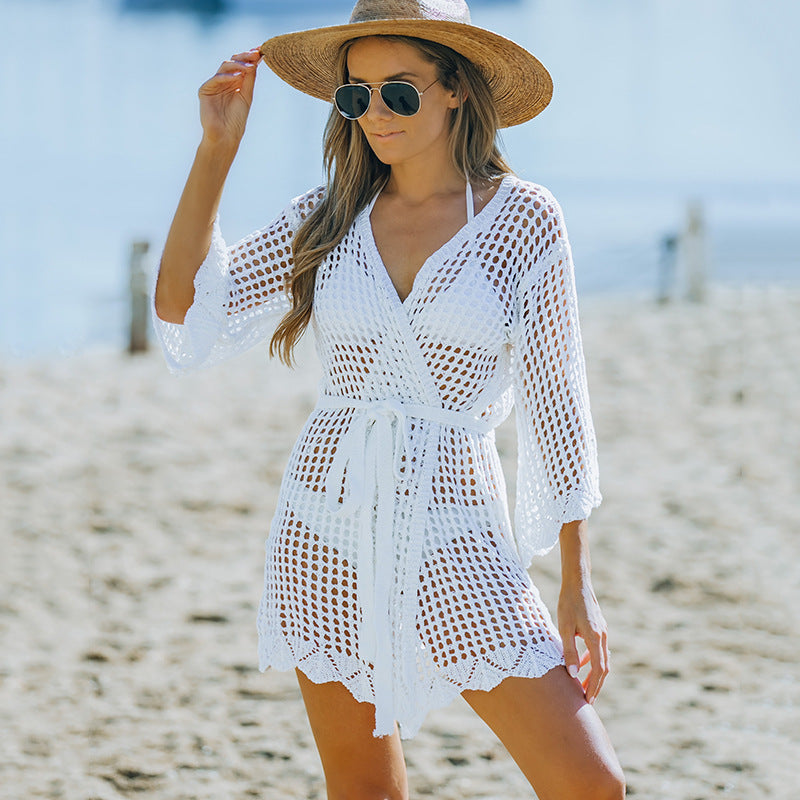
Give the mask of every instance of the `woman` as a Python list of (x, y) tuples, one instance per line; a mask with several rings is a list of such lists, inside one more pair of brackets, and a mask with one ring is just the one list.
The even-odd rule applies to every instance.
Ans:
[[(514, 177), (495, 146), (497, 128), (530, 120), (548, 104), (553, 87), (539, 60), (505, 38), (471, 25), (466, 4), (455, 0), (359, 0), (349, 24), (280, 36), (231, 59), (200, 90), (203, 137), (165, 246), (155, 293), (156, 326), (171, 369), (203, 367), (272, 336), (269, 349), (290, 364), (294, 344), (310, 322), (324, 373), (319, 400), (292, 451), (267, 542), (264, 591), (258, 618), (260, 667), (295, 668), (326, 777), (329, 798), (404, 798), (409, 796), (400, 738), (414, 735), (427, 712), (461, 694), (502, 740), (542, 800), (624, 797), (623, 773), (593, 705), (608, 670), (607, 631), (591, 586), (586, 517), (599, 503), (596, 455), (580, 338), (570, 250), (559, 205), (545, 188)], [(335, 100), (324, 138), (328, 184), (293, 200), (275, 222), (228, 249), (222, 238), (216, 215), (224, 182), (243, 135), (261, 56), (283, 79), (311, 95)], [(518, 493), (513, 534), (493, 430), (517, 403)], [(557, 630), (526, 570), (534, 555), (546, 553), (559, 540), (563, 567)], [(579, 659), (575, 637), (583, 638), (589, 650)], [(577, 670), (591, 662), (582, 682)]]

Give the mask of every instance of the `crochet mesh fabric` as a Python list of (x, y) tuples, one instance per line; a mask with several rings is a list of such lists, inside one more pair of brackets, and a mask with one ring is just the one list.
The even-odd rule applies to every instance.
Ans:
[[(464, 689), (491, 689), (507, 676), (538, 677), (565, 660), (559, 634), (526, 570), (533, 557), (553, 548), (563, 522), (585, 519), (600, 502), (597, 460), (580, 333), (571, 252), (559, 204), (547, 189), (508, 175), (486, 207), (422, 266), (406, 299), (400, 299), (378, 253), (366, 208), (317, 271), (312, 324), (323, 374), (319, 403), (307, 419), (289, 458), (266, 545), (264, 588), (258, 616), (260, 668), (301, 669), (313, 682), (341, 681), (356, 699), (376, 704), (376, 736), (392, 732), (397, 719), (402, 737), (414, 736), (428, 711), (449, 702)], [(168, 365), (174, 372), (205, 367), (268, 339), (291, 304), (286, 293), (293, 233), (324, 194), (320, 187), (294, 200), (272, 224), (228, 248), (215, 221), (211, 248), (195, 279), (195, 299), (182, 326), (153, 318)], [(517, 496), (513, 532), (494, 430), (515, 405), (518, 437)]]

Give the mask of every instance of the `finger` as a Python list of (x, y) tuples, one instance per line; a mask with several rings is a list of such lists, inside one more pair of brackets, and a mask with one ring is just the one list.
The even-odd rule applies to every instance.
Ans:
[(598, 684), (595, 693), (595, 699), (599, 694), (601, 689), (610, 670), (610, 664), (607, 632), (604, 631), (601, 635), (600, 644), (600, 651), (602, 658), (602, 670), (599, 676)]
[(242, 61), (235, 59), (231, 59), (222, 63), (219, 68), (217, 74), (223, 74), (235, 72), (255, 71), (257, 64), (256, 62)]
[(580, 664), (574, 633), (566, 636), (562, 632), (562, 638), (565, 663), (567, 670), (571, 677), (577, 678)]
[(599, 678), (599, 671), (595, 664), (593, 663), (582, 684), (587, 702), (593, 704), (597, 694)]
[(607, 676), (610, 671), (610, 652), (608, 646), (608, 637), (606, 632), (602, 632), (600, 647), (603, 660), (603, 669), (599, 677), (599, 682), (596, 690), (595, 697), (598, 696)]
[(587, 702), (593, 705), (598, 696), (606, 674), (593, 669), (589, 674), (582, 685), (585, 693)]
[(230, 58), (233, 60), (247, 62), (256, 62), (260, 60), (261, 56), (259, 48), (254, 48), (248, 51), (235, 54)]
[(201, 86), (198, 93), (201, 95), (211, 95), (224, 92), (237, 90), (241, 86), (243, 72), (232, 72), (230, 73), (220, 73), (212, 77)]
[(580, 667), (582, 667), (589, 663), (591, 654), (589, 650), (586, 650), (581, 657), (580, 662)]
[(244, 74), (241, 89), (242, 95), (250, 107), (252, 103), (259, 57), (254, 61), (247, 63), (244, 69)]
[(244, 63), (230, 60), (222, 63), (217, 73), (202, 85), (199, 94), (215, 94), (220, 92), (237, 91), (243, 91), (249, 105), (252, 101), (253, 87), (256, 63)]
[(258, 64), (258, 59), (252, 60), (239, 60), (240, 55), (244, 59), (248, 54), (238, 54), (233, 56), (230, 60), (223, 62), (216, 76), (227, 75), (243, 76), (239, 83), (234, 85), (234, 90), (241, 92), (249, 107), (252, 103), (256, 71)]
[(596, 697), (600, 676), (604, 669), (604, 666), (600, 641), (600, 636), (592, 631), (585, 639), (590, 655), (591, 667), (584, 686), (587, 702), (593, 703)]

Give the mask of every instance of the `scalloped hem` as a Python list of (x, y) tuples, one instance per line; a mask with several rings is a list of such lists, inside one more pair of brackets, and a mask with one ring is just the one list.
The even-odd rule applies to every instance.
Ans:
[(565, 666), (565, 660), (562, 654), (560, 657), (552, 657), (545, 659), (535, 665), (524, 665), (508, 671), (490, 668), (487, 664), (482, 666), (493, 674), (479, 675), (480, 680), (471, 679), (465, 686), (461, 687), (452, 686), (452, 692), (443, 693), (430, 700), (424, 710), (405, 721), (398, 720), (401, 739), (411, 739), (417, 734), (424, 723), (426, 717), (432, 712), (448, 706), (466, 690), (479, 691), (490, 691), (498, 686), (504, 680), (511, 677), (530, 678), (537, 678), (542, 677), (553, 669), (559, 666)]
[[(525, 662), (510, 670), (505, 670), (482, 663), (476, 666), (470, 678), (462, 685), (448, 680), (446, 671), (437, 672), (435, 688), (430, 692), (424, 707), (408, 708), (396, 717), (401, 739), (407, 740), (417, 735), (429, 713), (449, 705), (466, 690), (479, 691), (491, 691), (508, 677), (540, 678), (558, 666), (566, 666), (563, 653), (548, 652), (541, 654), (542, 658)], [(259, 652), (259, 671), (263, 673), (270, 668), (282, 672), (298, 669), (316, 685), (333, 681), (342, 683), (357, 702), (374, 703), (374, 695), (366, 673), (354, 674), (349, 678), (343, 678), (332, 660), (320, 651), (301, 658), (294, 657), (287, 647), (283, 652)]]

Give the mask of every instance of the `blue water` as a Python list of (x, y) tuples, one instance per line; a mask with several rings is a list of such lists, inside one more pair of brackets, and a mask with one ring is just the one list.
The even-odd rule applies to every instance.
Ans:
[[(800, 282), (800, 61), (793, 34), (800, 29), (800, 5), (793, 0), (753, 3), (740, 0), (523, 0), (493, 3), (486, 0), (473, 6), (473, 21), (511, 37), (535, 52), (553, 73), (555, 98), (540, 118), (503, 134), (505, 149), (518, 174), (550, 187), (565, 210), (581, 294), (623, 290), (656, 290), (662, 237), (682, 228), (690, 199), (702, 201), (708, 226), (712, 272), (718, 280)], [(200, 137), (196, 91), (222, 60), (279, 32), (344, 21), (350, 3), (270, 2), (227, 0), (228, 6), (266, 9), (200, 14), (186, 11), (136, 12), (133, 0), (0, 0), (0, 357), (73, 352), (96, 344), (121, 345), (124, 340), (128, 251), (134, 238), (152, 242), (152, 262), (157, 259)], [(221, 212), (223, 230), (230, 242), (265, 224), (289, 199), (321, 181), (320, 140), (328, 106), (288, 88), (262, 65), (247, 134), (227, 184)]]

